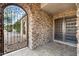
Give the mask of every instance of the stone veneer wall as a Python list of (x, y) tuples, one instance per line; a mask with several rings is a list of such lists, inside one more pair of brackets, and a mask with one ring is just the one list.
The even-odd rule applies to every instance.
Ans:
[(38, 46), (45, 44), (50, 41), (52, 41), (52, 31), (53, 25), (52, 27), (53, 23), (52, 25), (53, 21), (52, 23), (52, 18), (45, 12), (41, 10), (33, 12), (32, 17), (32, 49), (36, 48)]

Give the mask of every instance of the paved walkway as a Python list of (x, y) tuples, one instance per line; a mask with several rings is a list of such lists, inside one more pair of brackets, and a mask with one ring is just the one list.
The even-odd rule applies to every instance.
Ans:
[(45, 45), (41, 46), (40, 46), (37, 48), (33, 50), (32, 50), (27, 47), (13, 52), (3, 55), (4, 56), (76, 56), (77, 54), (77, 49), (73, 47), (61, 44), (52, 42)]

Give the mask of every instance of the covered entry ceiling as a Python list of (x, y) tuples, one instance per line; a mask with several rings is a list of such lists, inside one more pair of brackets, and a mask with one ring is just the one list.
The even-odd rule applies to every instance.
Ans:
[(42, 10), (46, 11), (47, 12), (52, 14), (64, 11), (65, 10), (71, 8), (76, 8), (76, 7), (75, 3), (52, 3), (48, 4), (50, 3), (45, 4), (47, 3), (42, 3), (41, 6)]

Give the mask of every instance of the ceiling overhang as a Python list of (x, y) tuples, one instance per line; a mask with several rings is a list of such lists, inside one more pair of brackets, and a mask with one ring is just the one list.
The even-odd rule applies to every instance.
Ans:
[(41, 5), (41, 9), (47, 12), (48, 13), (53, 14), (64, 11), (70, 8), (76, 9), (74, 8), (76, 8), (76, 4), (74, 3), (42, 3)]

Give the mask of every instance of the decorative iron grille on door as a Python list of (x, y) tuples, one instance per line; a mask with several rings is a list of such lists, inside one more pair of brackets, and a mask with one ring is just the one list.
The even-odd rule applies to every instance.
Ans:
[(76, 32), (77, 28), (76, 27), (76, 16), (71, 17), (61, 18), (55, 20), (54, 22), (55, 24), (55, 40), (62, 41), (63, 41), (76, 44), (77, 43)]
[(61, 40), (62, 41), (63, 40), (63, 36), (62, 27), (62, 19), (56, 19), (55, 22), (55, 39), (57, 40)]
[(74, 17), (75, 18), (71, 17), (73, 18), (66, 18), (65, 23), (66, 21), (66, 33), (65, 38), (66, 40), (65, 41), (73, 43), (77, 43), (76, 32), (77, 28), (76, 27), (76, 18)]
[[(4, 52), (6, 53), (19, 49), (27, 46), (27, 42), (26, 44), (27, 40), (27, 38), (23, 38), (21, 34), (21, 30), (22, 32), (21, 27), (22, 29), (21, 25), (22, 23), (21, 22), (23, 18), (26, 14), (24, 11), (24, 10), (17, 6), (13, 5), (11, 5), (7, 6), (4, 10)], [(27, 20), (27, 19), (26, 18), (26, 20)], [(26, 23), (26, 22), (25, 21), (25, 23)], [(27, 29), (26, 28), (26, 30), (27, 30)], [(26, 34), (26, 33), (25, 32), (25, 34)]]

